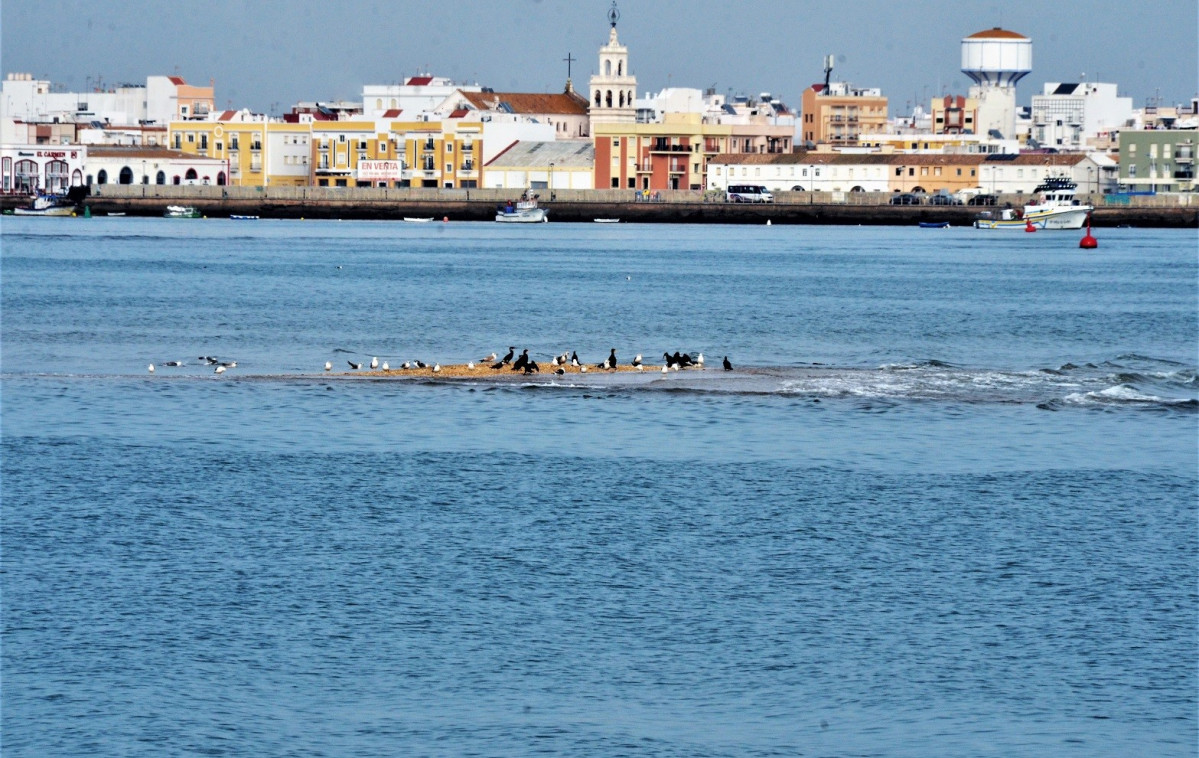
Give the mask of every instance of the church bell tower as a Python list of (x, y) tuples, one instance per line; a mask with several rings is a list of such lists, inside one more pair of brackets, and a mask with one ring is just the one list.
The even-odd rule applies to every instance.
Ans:
[(594, 123), (632, 123), (636, 121), (635, 97), (636, 93), (636, 79), (629, 71), (627, 47), (620, 44), (616, 27), (620, 14), (615, 0), (607, 15), (611, 26), (608, 43), (599, 49), (599, 72), (590, 78), (590, 120)]

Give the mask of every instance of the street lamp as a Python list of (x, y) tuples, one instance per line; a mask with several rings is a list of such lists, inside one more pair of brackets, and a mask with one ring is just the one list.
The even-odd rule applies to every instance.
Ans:
[(555, 164), (554, 162), (549, 162), (549, 179), (550, 199), (553, 200), (555, 199), (554, 187), (554, 179), (553, 175)]

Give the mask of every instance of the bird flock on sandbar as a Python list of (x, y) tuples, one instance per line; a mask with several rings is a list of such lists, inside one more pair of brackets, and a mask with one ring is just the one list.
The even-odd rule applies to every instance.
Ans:
[[(609, 372), (623, 370), (645, 371), (647, 367), (640, 352), (624, 366), (619, 362), (616, 349), (612, 348), (608, 356), (595, 364), (588, 364), (579, 358), (577, 351), (572, 350), (550, 356), (547, 369), (560, 376), (571, 370), (586, 374), (590, 368)], [(506, 354), (500, 358), (495, 351), (477, 361), (477, 366), (493, 372), (509, 371), (524, 375), (541, 374), (541, 366), (529, 353), (527, 347), (517, 356), (515, 346), (509, 346)], [(666, 350), (662, 356), (661, 373), (686, 369), (705, 369), (704, 353), (686, 353), (676, 350), (673, 354)], [(392, 372), (389, 361), (373, 356), (369, 362), (349, 360), (345, 362), (353, 372), (362, 370)], [(213, 367), (214, 374), (221, 375), (239, 364), (234, 360), (225, 360), (212, 356), (199, 356), (197, 360), (201, 366)], [(442, 366), (435, 362), (432, 366), (420, 360), (407, 360), (397, 366), (398, 371), (430, 370), (434, 375), (442, 372)], [(158, 367), (174, 368), (187, 366), (183, 360), (159, 362)], [(476, 361), (471, 361), (461, 367), (448, 367), (451, 371), (457, 368), (470, 372), (476, 370)], [(723, 370), (732, 371), (733, 367), (728, 357), (722, 359)], [(323, 367), (326, 372), (334, 371), (334, 362), (326, 361)], [(156, 371), (156, 364), (150, 363), (147, 371), (153, 375)]]

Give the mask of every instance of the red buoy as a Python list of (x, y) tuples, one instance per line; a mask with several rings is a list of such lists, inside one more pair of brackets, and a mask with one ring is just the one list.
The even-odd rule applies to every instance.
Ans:
[(1035, 232), (1037, 231), (1031, 220), (1032, 219), (1026, 219), (1026, 225), (1024, 231), (1027, 232)]
[(1079, 246), (1083, 249), (1094, 249), (1098, 247), (1097, 239), (1091, 234), (1091, 215), (1088, 211), (1087, 220), (1087, 231), (1084, 237), (1080, 241)]

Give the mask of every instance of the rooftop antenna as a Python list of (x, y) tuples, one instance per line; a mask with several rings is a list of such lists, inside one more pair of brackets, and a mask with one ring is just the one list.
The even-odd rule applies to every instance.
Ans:
[(835, 56), (831, 54), (824, 56), (824, 68), (825, 78), (822, 93), (826, 95), (830, 93), (830, 82), (831, 72), (833, 69)]

